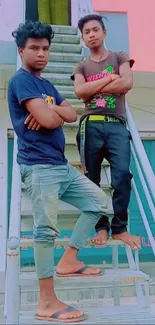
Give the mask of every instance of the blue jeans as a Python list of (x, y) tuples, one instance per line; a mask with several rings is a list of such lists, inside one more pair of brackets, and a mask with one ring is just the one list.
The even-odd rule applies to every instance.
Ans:
[(72, 247), (79, 249), (85, 246), (86, 241), (90, 235), (96, 224), (102, 215), (107, 213), (107, 195), (96, 185), (83, 175), (75, 168), (67, 164), (68, 165), (21, 165), (21, 170), (22, 180), (25, 184), (32, 202), (32, 206), (34, 223), (34, 242), (35, 240), (34, 252), (35, 262), (37, 274), (39, 279), (45, 278), (53, 276), (53, 268), (54, 264), (53, 254), (54, 242), (56, 238), (60, 233), (57, 227), (58, 199), (59, 199), (76, 207), (82, 211), (82, 212), (74, 228), (69, 244)]

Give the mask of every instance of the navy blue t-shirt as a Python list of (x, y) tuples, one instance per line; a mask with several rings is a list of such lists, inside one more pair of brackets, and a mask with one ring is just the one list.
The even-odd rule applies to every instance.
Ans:
[(21, 67), (11, 79), (9, 83), (8, 92), (8, 101), (10, 114), (13, 126), (18, 138), (18, 147), (17, 162), (20, 164), (26, 164), (30, 165), (37, 164), (52, 164), (56, 165), (68, 163), (64, 156), (65, 139), (63, 132), (62, 127), (50, 130), (43, 127), (38, 131), (29, 130), (27, 126), (23, 124), (25, 120), (29, 113), (25, 106), (24, 102), (28, 99), (41, 98), (45, 99), (49, 103), (60, 105), (63, 99), (56, 89), (48, 80), (39, 78), (36, 76), (29, 73), (22, 68)]

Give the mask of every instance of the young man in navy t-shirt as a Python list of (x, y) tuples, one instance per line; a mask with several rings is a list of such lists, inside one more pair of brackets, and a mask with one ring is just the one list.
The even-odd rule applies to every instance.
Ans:
[(73, 167), (69, 165), (64, 155), (65, 141), (62, 126), (64, 122), (70, 123), (76, 121), (77, 117), (75, 110), (67, 101), (63, 99), (54, 86), (47, 80), (41, 77), (41, 73), (48, 62), (49, 54), (49, 50), (53, 33), (51, 26), (37, 22), (27, 22), (21, 25), (13, 34), (23, 63), (23, 67), (19, 69), (11, 79), (9, 83), (8, 92), (8, 101), (11, 119), (13, 126), (18, 138), (18, 148), (17, 161), (20, 166), (22, 179), (25, 184), (32, 202), (34, 225), (34, 237), (35, 247), (34, 251), (36, 268), (40, 289), (40, 299), (37, 311), (37, 318), (41, 320), (47, 320), (61, 322), (69, 322), (82, 321), (87, 317), (83, 313), (65, 304), (58, 300), (54, 292), (53, 275), (53, 252), (54, 242), (59, 233), (56, 223), (58, 207), (58, 199), (73, 205), (80, 209), (82, 213), (74, 229), (68, 246), (64, 254), (57, 267), (57, 275), (61, 277), (81, 276), (96, 276), (101, 274), (100, 269), (84, 266), (77, 258), (78, 250), (84, 246), (95, 225), (103, 214), (107, 214), (107, 197), (104, 192)]

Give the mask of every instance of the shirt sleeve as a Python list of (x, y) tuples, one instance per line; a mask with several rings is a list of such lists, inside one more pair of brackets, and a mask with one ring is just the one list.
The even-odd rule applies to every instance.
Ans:
[(31, 99), (38, 98), (42, 98), (42, 95), (34, 81), (28, 74), (20, 75), (19, 73), (12, 82), (12, 88), (13, 92), (17, 99), (20, 104), (26, 100)]
[(122, 52), (118, 52), (117, 54), (119, 66), (121, 66), (123, 63), (128, 62), (129, 62), (130, 66), (130, 68), (132, 68), (135, 62), (135, 60), (129, 58), (128, 54), (126, 52), (120, 51)]
[(70, 79), (74, 81), (75, 77), (75, 74), (80, 74), (84, 76), (84, 71), (83, 62), (79, 62), (81, 63), (76, 64), (74, 68), (73, 73), (70, 78), (72, 78)]

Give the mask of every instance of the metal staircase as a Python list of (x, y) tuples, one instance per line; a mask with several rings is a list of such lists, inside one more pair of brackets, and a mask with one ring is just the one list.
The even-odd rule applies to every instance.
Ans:
[[(112, 260), (112, 267), (108, 269), (106, 268), (103, 276), (96, 278), (85, 278), (79, 281), (79, 278), (68, 279), (64, 278), (59, 279), (55, 277), (55, 281), (58, 297), (66, 301), (70, 301), (73, 305), (81, 307), (88, 311), (90, 319), (82, 324), (119, 324), (142, 324), (144, 319), (146, 324), (151, 324), (155, 323), (155, 315), (149, 308), (149, 276), (139, 270), (139, 264), (138, 251), (134, 256), (129, 246), (123, 246), (126, 252), (128, 263), (128, 268), (119, 268), (119, 260), (118, 247), (122, 242), (110, 239), (107, 244), (111, 246)], [(4, 315), (6, 320), (6, 324), (36, 324), (40, 322), (34, 320), (35, 309), (38, 296), (38, 285), (36, 275), (33, 267), (28, 270), (20, 269), (20, 248), (25, 247), (33, 247), (33, 239), (20, 238), (20, 231), (32, 231), (32, 215), (31, 204), (24, 187), (20, 179), (19, 168), (16, 163), (16, 137), (14, 143), (14, 153), (11, 206), (9, 234), (7, 254), (6, 273), (5, 310)], [(42, 74), (53, 83), (63, 96), (64, 98), (68, 100), (76, 107), (79, 118), (83, 108), (83, 104), (75, 97), (73, 89), (73, 84), (70, 78), (75, 63), (82, 60), (83, 56), (83, 50), (80, 43), (80, 39), (76, 28), (63, 26), (54, 26), (56, 34), (51, 46), (51, 51), (50, 62)], [(64, 130), (66, 141), (66, 156), (71, 164), (81, 170), (81, 166), (75, 138), (79, 122), (71, 124), (64, 124)], [(65, 229), (72, 230), (75, 223), (79, 215), (79, 210), (70, 205), (60, 202), (58, 216), (58, 226), (61, 230)], [(111, 200), (112, 190), (110, 183), (110, 169), (107, 161), (104, 161), (102, 167), (102, 180), (101, 184), (103, 189), (107, 194), (109, 199), (109, 216), (112, 217), (113, 213)], [(133, 306), (122, 305), (121, 292), (123, 286), (128, 283), (134, 283), (138, 304)], [(111, 286), (113, 290), (113, 305), (105, 307), (104, 297), (106, 297), (105, 290), (110, 290)], [(63, 247), (66, 245), (68, 239), (60, 238), (56, 242), (56, 246)], [(129, 127), (133, 125), (131, 120), (130, 112), (127, 107)], [(155, 252), (154, 242), (149, 231), (153, 250)], [(142, 215), (145, 226), (145, 212), (142, 210)], [(8, 135), (14, 137), (13, 132), (11, 129)], [(136, 184), (133, 182), (133, 187), (136, 192)], [(135, 152), (134, 143), (131, 151)], [(154, 212), (154, 204), (151, 211)], [(90, 247), (90, 241), (86, 244)]]

